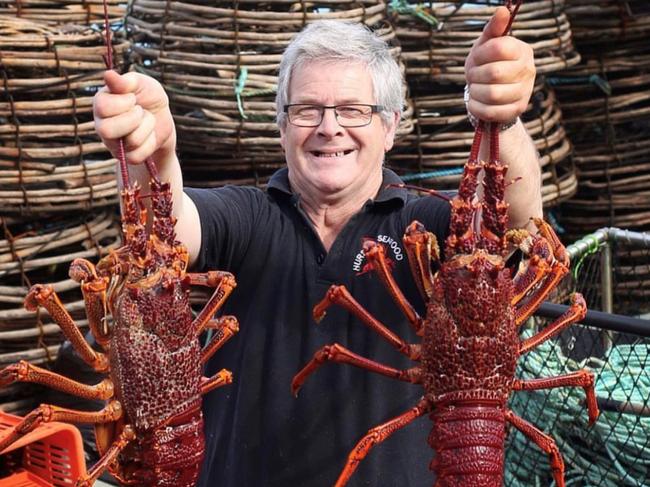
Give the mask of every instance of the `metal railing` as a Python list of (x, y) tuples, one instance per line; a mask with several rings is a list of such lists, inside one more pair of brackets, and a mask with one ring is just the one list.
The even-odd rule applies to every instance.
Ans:
[(607, 313), (611, 313), (614, 311), (613, 288), (613, 259), (612, 244), (619, 242), (623, 242), (627, 245), (650, 249), (650, 234), (625, 230), (613, 227), (607, 227), (599, 229), (595, 232), (580, 239), (567, 247), (567, 251), (572, 262), (578, 261), (586, 255), (593, 253), (597, 250), (600, 254), (600, 263), (601, 310)]

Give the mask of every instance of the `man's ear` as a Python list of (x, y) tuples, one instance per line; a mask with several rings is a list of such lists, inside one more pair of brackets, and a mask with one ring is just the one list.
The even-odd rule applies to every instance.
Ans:
[(385, 152), (387, 152), (393, 147), (396, 130), (398, 126), (400, 120), (400, 116), (397, 112), (393, 112), (393, 118), (392, 123), (387, 127), (385, 135), (384, 148)]

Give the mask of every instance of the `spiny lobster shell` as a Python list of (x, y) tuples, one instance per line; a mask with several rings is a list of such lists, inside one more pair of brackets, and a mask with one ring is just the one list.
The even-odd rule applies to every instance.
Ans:
[(437, 402), (442, 398), (453, 399), (480, 399), (504, 402), (510, 393), (519, 352), (519, 342), (512, 304), (514, 292), (510, 270), (505, 267), (501, 258), (480, 251), (474, 256), (457, 256), (442, 265), (434, 281), (433, 293), (427, 307), (422, 348), (423, 386), (431, 400)]
[(196, 409), (200, 404), (200, 380), (202, 373), (200, 358), (200, 345), (191, 328), (192, 318), (189, 300), (189, 286), (176, 278), (165, 287), (158, 281), (153, 287), (125, 286), (116, 299), (113, 334), (110, 348), (111, 374), (117, 388), (117, 394), (137, 430), (143, 431), (150, 430), (162, 424), (166, 419), (190, 409)]

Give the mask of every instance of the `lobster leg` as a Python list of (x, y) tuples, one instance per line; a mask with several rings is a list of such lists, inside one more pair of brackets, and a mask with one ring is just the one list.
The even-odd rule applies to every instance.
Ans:
[(13, 427), (4, 437), (0, 439), (0, 452), (42, 424), (56, 421), (70, 423), (106, 423), (115, 421), (121, 417), (123, 413), (121, 405), (116, 401), (111, 401), (102, 410), (94, 412), (79, 411), (46, 404), (42, 404), (37, 408), (25, 416), (22, 421)]
[(406, 317), (417, 334), (422, 332), (423, 320), (408, 301), (399, 288), (389, 268), (388, 260), (386, 257), (384, 247), (373, 240), (368, 239), (363, 242), (363, 251), (367, 260), (367, 264), (368, 268), (374, 270), (382, 282), (397, 305)]
[(193, 321), (192, 326), (197, 336), (202, 333), (215, 313), (219, 310), (225, 301), (237, 285), (234, 277), (230, 272), (216, 271), (210, 271), (205, 273), (188, 273), (189, 280), (190, 284), (210, 287), (215, 288), (213, 294), (204, 307)]
[(545, 239), (531, 234), (526, 229), (514, 229), (507, 232), (505, 238), (507, 243), (511, 244), (520, 249), (529, 258), (525, 260), (523, 266), (513, 278), (514, 288), (514, 295), (510, 304), (515, 305), (521, 301), (527, 294), (534, 287), (550, 272), (553, 265), (553, 256), (550, 243)]
[(136, 436), (134, 429), (129, 425), (125, 425), (117, 439), (91, 469), (76, 482), (76, 487), (92, 487), (99, 476), (107, 469), (109, 465), (115, 461), (120, 453), (131, 441), (135, 440)]
[(98, 277), (94, 264), (84, 259), (75, 259), (72, 263), (69, 270), (69, 274), (72, 279), (81, 284), (81, 288), (84, 299), (86, 313), (90, 329), (97, 342), (106, 351), (110, 340), (110, 334), (105, 317), (107, 304), (106, 301), (107, 279)]
[(381, 443), (391, 436), (395, 432), (411, 423), (418, 418), (431, 411), (432, 407), (430, 403), (425, 399), (421, 399), (417, 405), (404, 413), (378, 426), (373, 428), (361, 439), (350, 453), (348, 457), (347, 462), (334, 487), (344, 487), (352, 476), (358, 466), (368, 454), (374, 446)]
[(525, 322), (534, 312), (545, 298), (553, 291), (558, 283), (568, 272), (568, 268), (559, 262), (554, 262), (549, 272), (542, 281), (540, 286), (535, 291), (529, 295), (528, 299), (523, 303), (520, 302), (515, 313), (515, 323), (518, 326)]
[[(438, 262), (440, 259), (440, 252), (437, 240), (434, 234), (426, 231), (424, 226), (419, 221), (413, 221), (407, 228), (403, 237), (403, 242), (408, 259), (411, 271), (418, 288), (425, 302), (429, 300), (432, 294), (434, 276), (432, 272), (431, 265), (432, 261)], [(422, 329), (415, 331), (420, 335), (422, 330)]]
[(516, 415), (509, 409), (505, 413), (506, 420), (530, 439), (549, 455), (552, 473), (555, 483), (557, 487), (565, 487), (564, 474), (565, 469), (563, 460), (556, 443), (553, 438), (545, 434), (530, 423)]
[(204, 377), (201, 380), (200, 390), (200, 394), (203, 395), (209, 392), (214, 389), (227, 385), (232, 383), (232, 373), (226, 369), (222, 369), (216, 374), (210, 378)]
[(26, 382), (39, 384), (48, 386), (52, 388), (81, 398), (90, 399), (106, 400), (113, 396), (114, 389), (112, 381), (107, 378), (95, 385), (87, 385), (73, 380), (66, 377), (36, 366), (26, 361), (21, 361), (17, 363), (9, 365), (0, 371), (0, 387), (4, 387), (15, 382)]
[(534, 218), (533, 220), (540, 233), (552, 247), (553, 254), (556, 259), (567, 267), (570, 265), (569, 257), (565, 247), (560, 241), (557, 235), (550, 225), (541, 218)]
[(559, 333), (568, 326), (579, 321), (585, 317), (586, 313), (586, 304), (582, 295), (575, 292), (572, 296), (572, 304), (561, 316), (547, 326), (540, 332), (522, 342), (519, 350), (520, 354), (526, 353), (540, 344)]
[(56, 293), (51, 285), (44, 285), (38, 284), (31, 287), (24, 301), (24, 307), (29, 311), (36, 311), (39, 306), (43, 306), (49, 313), (52, 318), (59, 326), (72, 345), (75, 350), (84, 361), (97, 372), (106, 372), (108, 369), (108, 360), (106, 355), (100, 352), (95, 352), (86, 341), (82, 334), (70, 315), (61, 302)]
[(599, 409), (597, 403), (594, 386), (595, 381), (593, 373), (583, 369), (578, 371), (563, 375), (554, 377), (526, 380), (515, 380), (513, 386), (513, 390), (536, 390), (570, 386), (575, 386), (582, 387), (585, 391), (590, 424), (593, 424), (597, 419), (599, 415)]
[(421, 383), (421, 371), (420, 366), (405, 370), (400, 370), (390, 367), (384, 365), (358, 355), (337, 343), (325, 346), (316, 352), (310, 362), (294, 376), (291, 387), (293, 394), (297, 396), (299, 390), (309, 375), (310, 375), (324, 363), (329, 361), (349, 364), (392, 378), (411, 383)]
[(377, 333), (401, 353), (414, 360), (418, 360), (420, 355), (420, 345), (408, 344), (374, 317), (354, 299), (345, 286), (339, 285), (333, 285), (329, 289), (325, 296), (319, 303), (314, 306), (313, 315), (315, 321), (320, 322), (325, 315), (327, 309), (330, 305), (335, 304), (339, 305), (353, 314), (371, 329)]
[(548, 273), (553, 281), (556, 274), (561, 274), (560, 279), (568, 272), (569, 262), (565, 247), (562, 245), (550, 226), (542, 220), (535, 218), (534, 222), (539, 231), (540, 235), (533, 235), (523, 229), (516, 229), (508, 231), (506, 235), (506, 241), (516, 246), (526, 255), (531, 256), (526, 265), (513, 279), (515, 284), (515, 294), (511, 304), (515, 305), (527, 295), (528, 291), (538, 284)]
[(239, 331), (239, 327), (238, 320), (233, 316), (229, 315), (218, 318), (218, 319), (209, 321), (206, 327), (215, 331), (215, 337), (204, 348), (201, 353), (201, 363), (205, 364), (212, 356), (217, 351), (231, 338)]

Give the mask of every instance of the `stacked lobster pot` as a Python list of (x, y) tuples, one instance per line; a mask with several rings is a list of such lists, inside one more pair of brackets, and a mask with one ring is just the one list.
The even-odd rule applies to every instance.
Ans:
[(561, 220), (567, 229), (579, 236), (605, 226), (613, 226), (644, 231), (650, 229), (650, 121), (650, 6), (647, 2), (627, 1), (624, 9), (616, 2), (601, 2), (573, 1), (568, 11), (583, 60), (579, 65), (552, 80), (555, 84), (565, 117), (566, 126), (575, 149), (575, 159), (579, 174), (579, 192), (563, 206)]
[[(615, 227), (644, 232), (650, 230), (650, 42), (650, 5), (647, 1), (631, 0), (624, 2), (590, 2), (583, 0), (573, 0), (567, 11), (573, 27), (577, 46), (583, 58), (579, 65), (553, 79), (565, 118), (566, 126), (573, 145), (579, 180), (578, 193), (562, 205), (559, 220), (570, 241), (603, 227)], [(650, 277), (646, 252), (631, 251), (619, 242), (613, 248), (615, 288), (631, 294), (633, 289), (638, 299), (626, 309), (639, 309), (646, 302), (642, 297), (650, 294)], [(617, 298), (614, 305), (621, 306), (622, 300)]]
[[(0, 15), (0, 68), (2, 97), (0, 103), (0, 217), (2, 228), (0, 236), (0, 368), (22, 359), (38, 364), (48, 364), (54, 359), (63, 340), (60, 330), (45, 311), (33, 312), (25, 310), (23, 302), (31, 284), (44, 282), (52, 285), (79, 324), (86, 325), (81, 294), (77, 284), (68, 277), (68, 268), (73, 258), (82, 257), (93, 260), (117, 247), (120, 239), (117, 212), (117, 188), (115, 174), (115, 161), (96, 135), (92, 115), (93, 94), (103, 85), (103, 35), (99, 28), (72, 24), (58, 25), (54, 21), (38, 22), (9, 15)], [(21, 412), (34, 406), (24, 399), (29, 389), (2, 389), (3, 410)], [(116, 37), (113, 47), (117, 58), (121, 58), (128, 47), (124, 35)], [(29, 2), (21, 2), (26, 9)]]
[[(43, 23), (56, 24), (68, 24), (89, 26), (95, 24), (101, 24), (105, 18), (103, 0), (0, 0), (0, 15), (5, 15)], [(124, 0), (106, 0), (107, 12), (111, 22), (121, 21), (124, 16)]]
[[(465, 59), (482, 28), (498, 6), (498, 2), (430, 2), (422, 4), (409, 3), (404, 0), (393, 0), (390, 6), (398, 38), (401, 44), (416, 122), (414, 132), (403, 139), (389, 155), (389, 165), (409, 180), (416, 180), (422, 185), (437, 188), (456, 188), (472, 141), (473, 128), (467, 120), (463, 99)], [(545, 206), (553, 206), (573, 195), (577, 185), (575, 170), (570, 158), (571, 148), (562, 124), (562, 117), (553, 88), (546, 83), (546, 75), (576, 65), (580, 58), (573, 45), (570, 25), (565, 14), (565, 0), (524, 1), (513, 24), (512, 34), (533, 46), (538, 77), (530, 104), (522, 119), (531, 135), (540, 154), (543, 183), (543, 199)]]
[[(159, 0), (132, 0), (127, 17), (127, 32), (134, 44), (136, 69), (158, 79), (167, 90), (178, 133), (178, 141), (186, 184), (197, 186), (216, 186), (229, 183), (264, 185), (273, 172), (284, 165), (277, 126), (275, 100), (278, 67), (282, 53), (294, 35), (310, 22), (322, 19), (334, 19), (364, 23), (391, 45), (396, 37), (394, 31), (386, 19), (386, 4), (376, 0), (326, 0), (318, 3), (275, 0), (262, 3), (254, 1), (215, 1), (197, 0), (178, 2)], [(407, 109), (398, 130), (398, 138), (412, 130), (411, 111)], [(394, 57), (399, 58), (401, 49), (393, 47)]]

